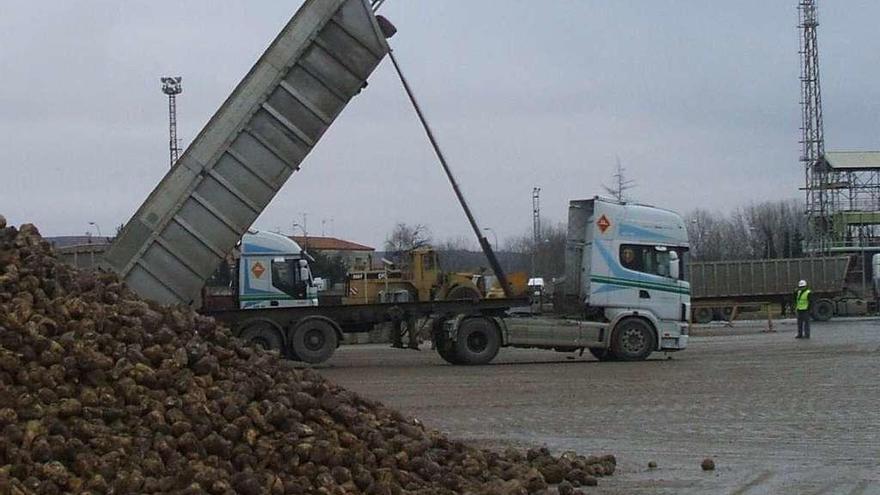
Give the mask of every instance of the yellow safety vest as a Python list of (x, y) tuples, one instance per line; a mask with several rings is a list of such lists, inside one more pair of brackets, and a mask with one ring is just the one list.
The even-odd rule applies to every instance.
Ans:
[(796, 297), (796, 310), (803, 311), (809, 309), (809, 301), (810, 289), (806, 289), (802, 290), (799, 290)]

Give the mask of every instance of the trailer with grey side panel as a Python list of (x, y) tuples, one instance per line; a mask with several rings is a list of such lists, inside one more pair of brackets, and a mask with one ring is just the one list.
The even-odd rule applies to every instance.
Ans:
[(104, 266), (120, 275), (130, 287), (142, 296), (161, 303), (199, 306), (203, 285), (267, 205), (294, 172), (351, 99), (363, 89), (369, 76), (389, 51), (383, 31), (367, 0), (307, 0), (284, 28), (130, 220), (104, 256)]
[(844, 256), (831, 257), (703, 262), (692, 262), (686, 269), (691, 288), (692, 306), (692, 320), (696, 323), (706, 323), (715, 319), (730, 319), (738, 307), (770, 303), (787, 308), (791, 306), (799, 280), (807, 280), (814, 296), (812, 313), (815, 319), (825, 321), (833, 316), (864, 313), (865, 302), (847, 291), (845, 282), (851, 258)]

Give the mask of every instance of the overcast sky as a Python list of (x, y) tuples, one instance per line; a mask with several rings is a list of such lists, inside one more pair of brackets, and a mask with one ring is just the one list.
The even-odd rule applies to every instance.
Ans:
[[(565, 220), (567, 200), (600, 194), (602, 183), (610, 183), (617, 155), (637, 186), (630, 193), (636, 200), (685, 212), (697, 207), (726, 211), (753, 201), (799, 197), (804, 174), (799, 163), (799, 68), (796, 0), (745, 0), (593, 1), (388, 0), (381, 10), (400, 30), (391, 43), (434, 127), (479, 222), (504, 238), (529, 231), (531, 223), (531, 188), (542, 187), (542, 215), (550, 221)], [(182, 75), (185, 91), (179, 98), (180, 135), (185, 148), (302, 2), (225, 0), (57, 1), (4, 3), (0, 16), (0, 210), (12, 223), (35, 222), (45, 235), (83, 234), (94, 221), (107, 233), (128, 219), (167, 170), (167, 104), (158, 80), (160, 75)], [(256, 223), (256, 227), (288, 232), (305, 211), (311, 235), (330, 234), (379, 247), (396, 221), (427, 224), (438, 239), (473, 235), (386, 59), (372, 77), (368, 88), (357, 96)], [(876, 33), (880, 1), (839, 0), (820, 3), (820, 54), (828, 149), (880, 149), (880, 38)]]

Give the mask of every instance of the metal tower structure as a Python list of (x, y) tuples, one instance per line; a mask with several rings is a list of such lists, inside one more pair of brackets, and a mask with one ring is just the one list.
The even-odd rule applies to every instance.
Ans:
[(178, 159), (181, 150), (177, 136), (176, 96), (182, 93), (182, 77), (176, 76), (174, 77), (161, 77), (162, 89), (163, 93), (168, 96), (169, 104), (169, 152), (170, 166), (174, 165)]
[(805, 170), (805, 208), (808, 222), (805, 251), (810, 254), (826, 254), (832, 251), (844, 252), (880, 246), (880, 152), (825, 152), (822, 100), (819, 70), (817, 0), (798, 0), (799, 24), (801, 39), (801, 94), (802, 116), (801, 160)]
[(533, 239), (535, 246), (538, 246), (541, 241), (541, 230), (540, 207), (540, 195), (541, 187), (534, 187), (532, 192), (533, 214)]
[(801, 160), (805, 170), (805, 187), (806, 197), (805, 208), (808, 222), (807, 231), (807, 245), (809, 251), (820, 250), (830, 242), (831, 234), (830, 218), (836, 205), (839, 192), (833, 188), (831, 175), (820, 163), (824, 153), (824, 130), (818, 56), (817, 31), (818, 24), (816, 0), (799, 0), (799, 26), (801, 37), (800, 55), (801, 59), (801, 94), (802, 116)]

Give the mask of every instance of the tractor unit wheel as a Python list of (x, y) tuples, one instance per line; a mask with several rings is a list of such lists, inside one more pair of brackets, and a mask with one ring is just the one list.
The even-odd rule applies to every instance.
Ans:
[(617, 361), (616, 357), (613, 352), (609, 349), (605, 348), (589, 348), (589, 352), (598, 360), (601, 362)]
[(611, 351), (619, 359), (625, 361), (639, 361), (644, 360), (657, 348), (653, 331), (649, 323), (639, 318), (630, 317), (622, 320), (616, 325), (613, 333)]
[(294, 326), (290, 340), (290, 346), (291, 354), (301, 361), (314, 364), (324, 362), (332, 356), (338, 346), (338, 336), (335, 328), (330, 322), (322, 318), (308, 318)]
[(461, 364), (470, 365), (482, 365), (487, 364), (493, 360), (499, 351), (501, 343), (501, 336), (494, 322), (487, 318), (477, 317), (464, 320), (459, 328), (454, 348), (455, 353)]

